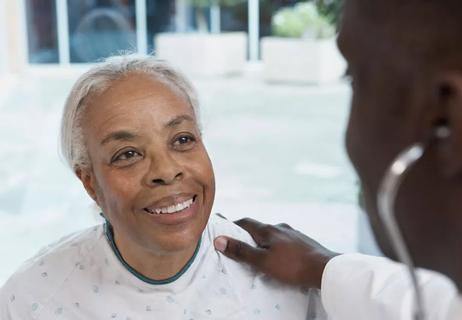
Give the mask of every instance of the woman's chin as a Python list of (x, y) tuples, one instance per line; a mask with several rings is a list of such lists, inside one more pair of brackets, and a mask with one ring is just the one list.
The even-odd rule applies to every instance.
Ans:
[(151, 234), (151, 238), (149, 241), (152, 246), (153, 251), (157, 251), (161, 254), (167, 255), (176, 254), (180, 254), (186, 252), (193, 252), (196, 248), (201, 238), (207, 223), (207, 219), (201, 219), (195, 220), (179, 225), (168, 225), (168, 227), (164, 227), (162, 231), (158, 232), (153, 231)]

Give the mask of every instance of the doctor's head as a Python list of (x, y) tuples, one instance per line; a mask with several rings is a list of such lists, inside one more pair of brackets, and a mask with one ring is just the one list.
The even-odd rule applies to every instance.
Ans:
[(86, 72), (75, 84), (67, 100), (62, 121), (62, 151), (69, 164), (81, 181), (88, 194), (98, 205), (113, 228), (115, 241), (125, 259), (129, 261), (141, 252), (157, 255), (169, 255), (178, 252), (194, 250), (206, 225), (214, 199), (214, 177), (211, 163), (202, 141), (198, 117), (198, 104), (194, 90), (187, 80), (167, 64), (152, 57), (123, 56), (112, 58)]
[[(423, 157), (408, 173), (397, 196), (396, 205), (397, 219), (413, 257), (418, 265), (438, 270), (453, 276), (461, 268), (456, 262), (461, 262), (462, 204), (462, 44), (459, 39), (462, 28), (462, 0), (390, 0), (346, 0), (338, 43), (341, 50), (348, 62), (352, 80), (353, 94), (351, 111), (347, 133), (347, 147), (349, 155), (360, 177), (364, 189), (366, 206), (372, 226), (382, 250), (389, 256), (394, 256), (385, 235), (383, 226), (378, 219), (376, 198), (379, 185), (388, 166), (400, 152), (414, 143), (423, 142), (428, 144)], [(432, 140), (436, 127), (442, 124), (449, 126), (450, 134), (446, 139)]]

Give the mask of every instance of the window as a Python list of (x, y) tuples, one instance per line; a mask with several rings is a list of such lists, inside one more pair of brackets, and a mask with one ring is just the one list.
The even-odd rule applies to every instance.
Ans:
[(26, 8), (26, 18), (28, 38), (27, 37), (28, 49), (28, 59), (30, 63), (57, 63), (59, 60), (57, 30), (57, 22), (55, 0), (29, 0), (25, 2)]
[(135, 1), (95, 0), (97, 1), (68, 1), (69, 47), (70, 45), (70, 62), (74, 63), (79, 62), (94, 62), (104, 57), (116, 54), (120, 51), (137, 51), (136, 36)]
[(174, 18), (177, 14), (176, 10), (175, 1), (171, 0), (152, 0), (146, 2), (147, 28), (147, 36), (148, 52), (154, 51), (154, 38), (155, 34), (162, 32), (167, 32), (176, 31), (176, 28)]
[[(129, 51), (146, 53), (155, 50), (153, 40), (156, 34), (161, 32), (222, 31), (238, 31), (247, 32), (249, 25), (248, 1), (243, 0), (227, 4), (221, 7), (197, 6), (187, 0), (81, 0), (24, 0), (27, 30), (28, 56), (28, 62), (32, 64), (57, 63), (63, 64), (70, 63), (90, 63), (124, 51)], [(254, 47), (258, 47), (258, 36), (251, 38)], [(267, 0), (263, 1), (262, 14), (268, 9), (264, 6)]]

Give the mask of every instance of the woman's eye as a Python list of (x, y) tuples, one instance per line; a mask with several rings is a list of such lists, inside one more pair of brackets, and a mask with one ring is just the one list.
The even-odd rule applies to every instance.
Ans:
[(178, 144), (184, 144), (189, 142), (192, 141), (191, 137), (186, 136), (182, 136), (178, 138), (177, 141)]
[(176, 138), (173, 143), (174, 147), (178, 148), (182, 150), (186, 150), (192, 146), (196, 140), (193, 136), (187, 135), (181, 135)]
[(133, 161), (139, 157), (141, 157), (141, 154), (136, 151), (132, 150), (128, 150), (117, 155), (113, 158), (112, 162), (129, 162)]

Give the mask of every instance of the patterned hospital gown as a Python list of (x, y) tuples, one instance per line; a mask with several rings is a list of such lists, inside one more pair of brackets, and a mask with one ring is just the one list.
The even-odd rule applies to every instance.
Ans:
[(318, 291), (288, 287), (267, 278), (225, 257), (214, 250), (213, 239), (218, 235), (227, 235), (254, 244), (250, 236), (242, 229), (230, 222), (217, 216), (212, 216), (204, 232), (194, 258), (183, 274), (172, 282), (161, 284), (153, 284), (128, 268), (111, 243), (103, 224), (69, 236), (43, 250), (35, 257), (26, 262), (7, 282), (0, 292), (0, 320), (57, 319), (79, 320), (86, 319), (114, 319), (133, 320), (156, 319), (181, 319), (188, 320), (211, 319), (235, 319), (288, 320), (327, 319), (321, 305)]

